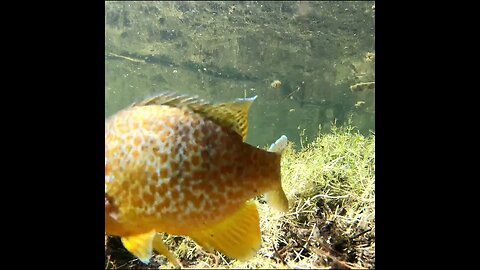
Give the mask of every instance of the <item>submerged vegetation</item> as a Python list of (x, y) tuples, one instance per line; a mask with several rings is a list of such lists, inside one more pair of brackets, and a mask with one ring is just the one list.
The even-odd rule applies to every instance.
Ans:
[[(282, 184), (290, 203), (290, 211), (286, 213), (277, 212), (266, 204), (262, 196), (256, 198), (258, 206), (262, 236), (262, 247), (254, 258), (244, 262), (229, 259), (218, 252), (208, 254), (187, 237), (165, 235), (165, 242), (180, 260), (185, 268), (333, 268), (359, 269), (375, 267), (375, 134), (363, 135), (349, 122), (341, 127), (331, 124), (331, 132), (325, 134), (320, 129), (318, 136), (308, 144), (301, 140), (301, 147), (296, 147), (290, 142), (282, 157)], [(145, 269), (145, 266), (124, 249), (119, 239), (115, 237), (105, 237), (105, 269)], [(164, 256), (156, 255), (150, 261), (148, 268), (173, 268)]]

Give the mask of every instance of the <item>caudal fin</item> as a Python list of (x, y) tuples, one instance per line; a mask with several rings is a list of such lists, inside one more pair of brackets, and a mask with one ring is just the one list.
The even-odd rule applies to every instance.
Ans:
[[(281, 183), (279, 183), (278, 188), (272, 191), (266, 193), (265, 196), (267, 203), (272, 207), (280, 211), (284, 212), (288, 211), (289, 205), (288, 200), (282, 188)], [(286, 136), (282, 135), (276, 142), (271, 145), (268, 151), (273, 152), (280, 154), (284, 151), (287, 145), (288, 140)]]
[(280, 187), (279, 189), (268, 192), (265, 194), (265, 198), (268, 204), (272, 207), (282, 212), (287, 212), (289, 207), (289, 203), (284, 192), (282, 188)]
[(283, 152), (287, 145), (288, 140), (286, 136), (284, 135), (282, 135), (278, 140), (271, 145), (268, 151), (271, 152), (279, 153), (280, 154)]

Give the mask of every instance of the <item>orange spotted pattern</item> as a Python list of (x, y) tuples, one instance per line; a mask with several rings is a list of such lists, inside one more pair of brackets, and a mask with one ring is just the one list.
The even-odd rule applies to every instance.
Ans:
[(248, 199), (276, 188), (280, 183), (280, 155), (262, 150), (243, 143), (240, 135), (186, 109), (160, 105), (130, 107), (113, 116), (105, 123), (105, 189), (111, 205), (106, 212), (106, 233), (122, 236), (155, 230), (178, 235), (186, 235), (190, 231), (203, 228), (223, 219), (234, 211)]

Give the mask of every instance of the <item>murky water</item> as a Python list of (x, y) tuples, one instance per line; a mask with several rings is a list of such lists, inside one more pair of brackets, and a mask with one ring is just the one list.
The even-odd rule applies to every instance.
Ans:
[(259, 1), (171, 2), (105, 2), (105, 118), (134, 102), (163, 91), (174, 91), (179, 93), (197, 95), (210, 101), (226, 101), (241, 97), (259, 95), (251, 109), (249, 135), (247, 140), (250, 144), (264, 146), (271, 143), (283, 134), (298, 144), (302, 133), (310, 139), (315, 138), (320, 124), (326, 133), (334, 120), (340, 125), (350, 118), (363, 134), (368, 135), (370, 130), (375, 130), (375, 32), (374, 2), (299, 2), (287, 1), (263, 2)]

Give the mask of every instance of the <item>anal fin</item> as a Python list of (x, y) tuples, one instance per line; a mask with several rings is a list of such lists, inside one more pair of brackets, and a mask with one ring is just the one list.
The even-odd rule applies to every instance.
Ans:
[(260, 247), (261, 243), (259, 220), (258, 210), (254, 201), (249, 201), (244, 204), (233, 214), (224, 220), (210, 228), (199, 231), (189, 235), (195, 242), (210, 252), (214, 249), (219, 251), (229, 257), (241, 260), (245, 260), (254, 256)]

